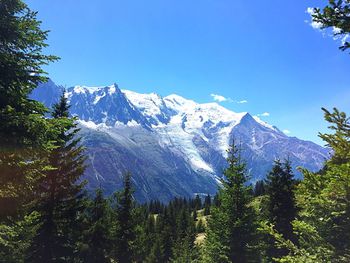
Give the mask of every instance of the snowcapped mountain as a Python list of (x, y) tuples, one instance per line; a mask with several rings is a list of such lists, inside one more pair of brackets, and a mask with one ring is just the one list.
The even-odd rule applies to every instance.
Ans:
[[(156, 94), (141, 94), (131, 91), (119, 89), (117, 84), (103, 87), (93, 87), (77, 86), (66, 89), (66, 95), (71, 106), (71, 114), (80, 117), (81, 134), (89, 156), (89, 163), (86, 175), (91, 189), (102, 186), (108, 194), (121, 187), (122, 174), (127, 171), (132, 171), (137, 198), (141, 201), (156, 199), (167, 201), (175, 196), (191, 196), (195, 193), (215, 193), (218, 181), (226, 164), (226, 151), (233, 138), (243, 145), (243, 157), (247, 162), (252, 181), (264, 178), (275, 158), (290, 158), (294, 167), (302, 166), (312, 170), (321, 169), (324, 160), (328, 158), (328, 150), (314, 143), (287, 136), (278, 129), (247, 113), (235, 113), (215, 103), (200, 104), (174, 94), (163, 98)], [(48, 108), (57, 100), (63, 88), (50, 81), (41, 85), (33, 92), (32, 97), (45, 103)]]

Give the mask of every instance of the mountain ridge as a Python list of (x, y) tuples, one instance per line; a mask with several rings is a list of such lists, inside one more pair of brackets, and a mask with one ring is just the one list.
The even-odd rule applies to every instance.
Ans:
[[(65, 93), (71, 106), (71, 114), (79, 117), (82, 130), (83, 142), (87, 147), (90, 166), (86, 173), (91, 190), (99, 183), (107, 182), (103, 189), (109, 194), (120, 187), (122, 172), (129, 170), (133, 173), (138, 200), (146, 201), (156, 197), (166, 202), (177, 195), (191, 196), (195, 193), (214, 194), (226, 164), (226, 151), (233, 139), (242, 144), (242, 156), (247, 162), (247, 167), (253, 182), (264, 178), (275, 158), (289, 158), (295, 166), (302, 166), (315, 171), (321, 168), (323, 163), (329, 156), (328, 150), (314, 143), (288, 136), (275, 127), (246, 112), (238, 113), (231, 111), (216, 103), (198, 103), (175, 94), (162, 97), (155, 93), (141, 94), (132, 91), (119, 89), (117, 83), (109, 86), (96, 87), (76, 86), (67, 88)], [(63, 88), (50, 81), (41, 85), (33, 92), (32, 97), (42, 102), (49, 108), (59, 95)]]

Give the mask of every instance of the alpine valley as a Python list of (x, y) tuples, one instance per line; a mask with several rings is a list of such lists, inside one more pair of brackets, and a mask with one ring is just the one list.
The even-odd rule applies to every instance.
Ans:
[[(119, 89), (117, 84), (103, 87), (74, 86), (66, 89), (66, 95), (71, 106), (70, 110), (71, 114), (78, 117), (81, 130), (80, 134), (88, 156), (85, 178), (88, 182), (88, 189), (102, 188), (107, 195), (122, 187), (122, 177), (125, 172), (131, 171), (136, 200), (143, 202), (155, 199), (166, 202), (177, 196), (193, 197), (194, 194), (214, 194), (217, 190), (219, 180), (226, 165), (226, 151), (232, 139), (241, 144), (243, 158), (247, 163), (247, 168), (250, 174), (252, 183), (265, 177), (276, 158), (289, 158), (297, 176), (300, 176), (295, 168), (300, 166), (316, 171), (322, 168), (324, 162), (329, 156), (329, 150), (314, 143), (287, 136), (278, 129), (247, 113), (235, 113), (215, 103), (200, 104), (177, 95), (162, 97), (156, 94), (141, 94), (131, 91)], [(63, 88), (50, 81), (41, 85), (32, 93), (32, 98), (41, 101), (49, 108), (58, 100)]]

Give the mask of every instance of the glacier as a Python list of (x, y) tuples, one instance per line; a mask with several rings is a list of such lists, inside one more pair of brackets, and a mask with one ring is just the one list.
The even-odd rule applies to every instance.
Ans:
[[(227, 149), (233, 140), (242, 145), (242, 157), (247, 161), (247, 169), (252, 183), (258, 180), (264, 179), (276, 158), (289, 158), (292, 162), (296, 176), (300, 176), (296, 169), (298, 165), (314, 171), (321, 169), (325, 160), (329, 157), (329, 150), (311, 142), (288, 136), (275, 127), (246, 112), (237, 113), (229, 110), (216, 103), (198, 103), (175, 94), (164, 97), (154, 93), (142, 94), (128, 90), (120, 90), (117, 84), (99, 87), (75, 86), (65, 89), (65, 95), (69, 101), (71, 114), (78, 117), (81, 130), (82, 142), (87, 147), (88, 164), (85, 176), (90, 190), (101, 186), (108, 195), (121, 187), (123, 172), (132, 171), (136, 198), (141, 202), (157, 199), (166, 202), (176, 196), (192, 197), (195, 193), (214, 194), (226, 165)], [(41, 101), (49, 108), (58, 100), (63, 88), (50, 80), (46, 83), (42, 83), (32, 92), (32, 98)]]

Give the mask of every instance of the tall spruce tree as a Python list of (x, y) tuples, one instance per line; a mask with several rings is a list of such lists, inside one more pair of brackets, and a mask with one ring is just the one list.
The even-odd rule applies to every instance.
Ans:
[(28, 96), (38, 83), (46, 81), (45, 73), (41, 67), (57, 59), (57, 57), (42, 54), (42, 50), (46, 45), (47, 31), (40, 30), (40, 22), (36, 17), (36, 12), (31, 11), (23, 1), (17, 0), (1, 0), (0, 5), (0, 130), (0, 258), (7, 262), (21, 262), (23, 258), (23, 252), (27, 246), (27, 241), (32, 235), (28, 225), (35, 218), (35, 214), (28, 215), (26, 208), (32, 199), (32, 189), (45, 170), (49, 169), (46, 156), (52, 147), (51, 139), (54, 132), (49, 121), (43, 117), (47, 109), (40, 103), (29, 99)]
[(335, 133), (323, 134), (319, 134), (333, 150), (333, 155), (330, 160), (326, 161), (324, 169), (319, 173), (314, 173), (302, 168), (304, 179), (297, 185), (296, 194), (297, 207), (300, 209), (297, 220), (293, 221), (293, 229), (297, 235), (297, 242), (292, 242), (285, 240), (281, 234), (276, 231), (270, 226), (266, 226), (263, 228), (274, 237), (279, 246), (289, 249), (289, 254), (277, 260), (279, 262), (288, 262), (292, 263), (301, 262), (350, 262), (350, 184), (350, 162), (349, 158), (350, 140), (350, 120), (345, 113), (334, 109), (332, 113), (324, 109), (325, 114), (325, 118), (330, 124), (330, 128)]
[(205, 243), (203, 260), (206, 262), (235, 262), (239, 263), (248, 262), (256, 262), (257, 256), (253, 248), (255, 237), (256, 239), (256, 230), (255, 215), (250, 203), (252, 199), (251, 193), (251, 189), (247, 184), (247, 176), (245, 166), (240, 154), (240, 150), (234, 143), (228, 151), (228, 157), (227, 159), (229, 166), (224, 173), (225, 177), (222, 181), (222, 187), (219, 191), (218, 197), (220, 205), (217, 207), (213, 207), (211, 215), (208, 222), (207, 235)]
[(135, 217), (136, 221), (136, 232), (135, 230), (136, 239), (134, 245), (134, 250), (135, 254), (134, 258), (135, 262), (144, 262), (149, 255), (151, 251), (152, 245), (155, 241), (155, 219), (154, 215), (149, 215), (147, 204), (139, 205), (136, 209)]
[(79, 145), (80, 138), (77, 137), (78, 130), (74, 118), (69, 118), (69, 106), (63, 92), (60, 98), (59, 102), (53, 106), (52, 121), (59, 132), (55, 140), (54, 148), (49, 155), (49, 163), (52, 168), (40, 179), (38, 187), (34, 189), (36, 196), (34, 203), (34, 209), (40, 213), (36, 223), (38, 227), (37, 232), (29, 248), (26, 262), (62, 262), (73, 259), (76, 243), (74, 234), (78, 229), (77, 222), (77, 214), (81, 212), (82, 206), (81, 202), (83, 196), (82, 191), (83, 183), (79, 183), (79, 179), (83, 174), (85, 167), (85, 157), (83, 154), (83, 147)]
[(190, 236), (186, 236), (180, 241), (176, 242), (173, 249), (173, 255), (171, 259), (170, 258), (170, 262), (177, 263), (187, 263), (193, 262), (196, 258), (196, 254), (195, 245), (194, 245), (192, 240), (191, 240)]
[(3, 0), (0, 5), (0, 93), (0, 169), (1, 173), (0, 180), (0, 196), (1, 214), (5, 216), (14, 211), (21, 202), (27, 202), (31, 192), (31, 188), (45, 167), (44, 157), (50, 148), (51, 130), (50, 123), (43, 116), (47, 110), (42, 104), (28, 98), (31, 91), (41, 82), (47, 81), (41, 67), (57, 57), (43, 55), (42, 50), (46, 45), (47, 31), (40, 30), (40, 23), (36, 18), (36, 13), (32, 11), (21, 0)]
[[(188, 207), (184, 206), (179, 211), (177, 217), (175, 241), (173, 246), (171, 259), (169, 260), (172, 262), (190, 262), (194, 259), (196, 255), (195, 250), (195, 244), (194, 244), (196, 232), (195, 224), (193, 216), (191, 216), (191, 212)], [(199, 204), (197, 198), (193, 201), (198, 204), (193, 207), (193, 212), (195, 212)]]
[(198, 194), (197, 194), (194, 200), (193, 201), (193, 205), (195, 210), (200, 210), (202, 207), (202, 201)]
[[(267, 177), (266, 182), (266, 192), (268, 196), (268, 211), (269, 221), (273, 224), (275, 229), (287, 240), (296, 241), (292, 226), (292, 221), (296, 219), (297, 212), (295, 202), (294, 190), (295, 186), (295, 182), (291, 167), (290, 161), (286, 159), (283, 163), (277, 159)], [(270, 259), (280, 257), (288, 254), (288, 250), (279, 248), (274, 245), (273, 241), (267, 254)]]
[(168, 262), (164, 259), (165, 257), (164, 246), (160, 237), (158, 236), (157, 236), (150, 251), (150, 253), (145, 260), (145, 262), (150, 263), (159, 263)]
[(90, 202), (86, 212), (86, 219), (87, 229), (83, 233), (83, 240), (82, 242), (84, 247), (81, 252), (80, 258), (85, 262), (90, 263), (106, 263), (110, 262), (111, 251), (112, 245), (112, 218), (111, 207), (108, 201), (104, 198), (103, 193), (101, 189), (97, 189), (94, 200)]
[(135, 227), (134, 208), (135, 206), (132, 194), (131, 175), (130, 173), (126, 173), (124, 177), (124, 189), (120, 194), (119, 192), (118, 201), (116, 226), (115, 257), (118, 263), (128, 263), (133, 261), (134, 254), (133, 250), (134, 244), (136, 238), (135, 233)]
[(264, 180), (260, 180), (256, 182), (254, 188), (254, 196), (256, 197), (264, 195), (266, 192), (266, 186)]
[(210, 215), (211, 200), (211, 196), (209, 194), (205, 197), (204, 206), (204, 214), (205, 216)]

